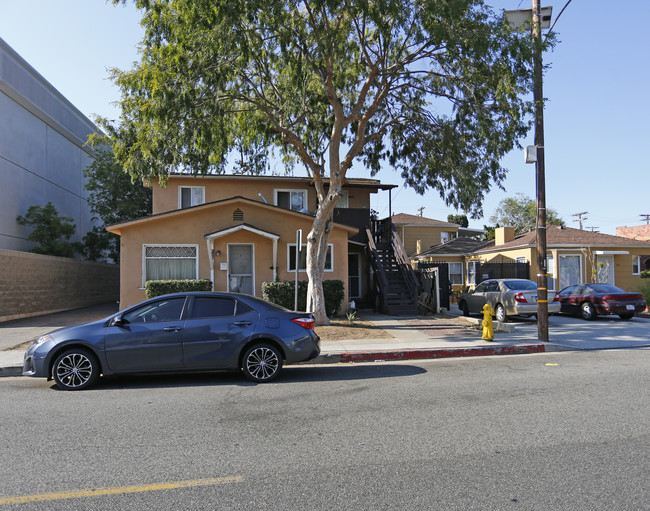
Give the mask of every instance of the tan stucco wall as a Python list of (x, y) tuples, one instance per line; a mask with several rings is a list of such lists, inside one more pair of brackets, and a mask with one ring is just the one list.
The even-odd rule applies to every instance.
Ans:
[[(262, 194), (269, 204), (274, 204), (275, 190), (306, 190), (308, 197), (308, 210), (311, 212), (315, 211), (317, 203), (315, 189), (303, 182), (291, 182), (270, 178), (255, 178), (254, 180), (201, 177), (180, 177), (172, 176), (168, 181), (166, 187), (162, 187), (156, 182), (152, 183), (153, 193), (153, 214), (175, 210), (179, 208), (179, 186), (205, 187), (205, 203), (240, 196), (263, 202), (258, 193)], [(349, 192), (349, 208), (370, 208), (370, 190), (366, 188), (345, 186), (344, 190)]]
[(449, 240), (457, 234), (457, 228), (446, 227), (416, 226), (397, 226), (396, 230), (403, 242), (407, 255), (412, 256), (417, 253), (417, 241), (421, 240), (420, 247), (421, 251), (428, 250), (430, 247), (441, 244), (441, 233), (445, 232), (449, 233)]
[[(121, 309), (147, 298), (142, 287), (143, 263), (143, 244), (192, 244), (198, 246), (198, 278), (211, 279), (209, 255), (205, 235), (231, 228), (244, 223), (262, 231), (280, 236), (277, 246), (277, 256), (278, 276), (280, 280), (293, 280), (296, 273), (287, 271), (287, 245), (295, 243), (297, 229), (303, 229), (303, 243), (306, 243), (306, 236), (314, 220), (310, 217), (241, 200), (234, 200), (226, 203), (187, 210), (114, 229), (121, 234), (121, 288), (120, 293)], [(239, 231), (214, 239), (214, 251), (221, 250), (221, 256), (215, 256), (214, 285), (216, 290), (227, 290), (227, 272), (219, 269), (220, 263), (227, 261), (227, 247), (229, 243), (254, 243), (255, 269), (255, 295), (261, 297), (262, 282), (273, 280), (272, 240), (262, 235), (244, 230)], [(345, 300), (347, 304), (347, 255), (349, 230), (335, 225), (330, 235), (329, 243), (333, 245), (333, 271), (324, 273), (323, 280), (338, 279), (344, 281), (346, 292)], [(233, 221), (233, 212), (238, 208), (244, 213), (244, 221)], [(299, 279), (306, 280), (306, 272), (299, 272)]]

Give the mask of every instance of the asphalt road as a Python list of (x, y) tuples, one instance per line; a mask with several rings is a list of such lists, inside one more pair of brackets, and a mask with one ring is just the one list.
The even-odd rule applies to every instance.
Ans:
[(94, 390), (66, 393), (41, 379), (9, 378), (0, 379), (0, 509), (8, 509), (478, 509), (537, 510), (650, 509), (650, 350), (640, 349), (452, 359), (402, 363), (343, 366), (288, 367), (279, 382), (255, 386), (234, 375), (148, 377), (107, 380)]

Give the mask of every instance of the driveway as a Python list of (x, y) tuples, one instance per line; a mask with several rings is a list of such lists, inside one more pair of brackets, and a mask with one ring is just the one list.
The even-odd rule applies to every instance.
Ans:
[[(554, 344), (568, 348), (582, 350), (650, 347), (650, 318), (636, 316), (628, 321), (621, 320), (618, 316), (600, 316), (591, 322), (572, 316), (562, 314), (549, 316), (549, 341)], [(495, 340), (501, 339), (511, 341), (528, 342), (537, 341), (537, 323), (535, 319), (515, 318), (510, 319), (510, 324), (515, 325), (515, 331), (510, 333), (497, 333)], [(454, 314), (463, 315), (454, 303), (450, 312)], [(473, 318), (481, 318), (477, 314)]]

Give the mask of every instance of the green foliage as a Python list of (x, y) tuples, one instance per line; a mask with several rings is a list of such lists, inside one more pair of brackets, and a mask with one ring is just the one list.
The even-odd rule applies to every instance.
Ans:
[[(151, 214), (152, 192), (150, 188), (144, 187), (141, 181), (133, 181), (130, 175), (125, 172), (123, 168), (116, 163), (111, 152), (99, 145), (99, 141), (95, 140), (96, 159), (84, 171), (87, 181), (85, 187), (89, 194), (88, 202), (95, 219), (99, 219), (105, 226), (145, 216)], [(88, 241), (85, 237), (83, 242), (92, 244), (84, 250), (92, 255), (91, 259), (102, 259), (105, 255), (114, 261), (119, 263), (120, 243), (119, 236), (97, 228), (87, 235)], [(97, 258), (96, 250), (101, 250), (101, 254)]]
[(497, 224), (493, 226), (484, 225), (484, 239), (487, 240), (491, 240), (495, 239), (495, 229), (501, 226)]
[(646, 302), (650, 307), (650, 280), (642, 280), (638, 287), (638, 291), (642, 293), (644, 296)]
[(640, 274), (641, 278), (646, 279), (650, 279), (650, 270), (642, 270)]
[(501, 14), (497, 15), (481, 0), (429, 0), (407, 3), (400, 0), (339, 2), (266, 0), (217, 0), (209, 2), (190, 0), (135, 0), (143, 12), (144, 41), (141, 46), (141, 60), (129, 71), (113, 70), (112, 77), (122, 92), (120, 121), (100, 120), (120, 164), (134, 177), (165, 177), (181, 168), (197, 173), (222, 172), (227, 168), (227, 158), (235, 158), (243, 172), (253, 172), (267, 165), (263, 154), (275, 148), (287, 166), (304, 164), (315, 176), (343, 176), (357, 159), (374, 175), (388, 161), (417, 192), (436, 189), (448, 204), (479, 217), (482, 201), (492, 182), (498, 185), (507, 173), (499, 162), (529, 130), (532, 105), (525, 99), (532, 86), (532, 39), (529, 32), (512, 30)]
[[(262, 293), (263, 299), (284, 307), (293, 311), (295, 303), (295, 281), (280, 281), (278, 282), (262, 282)], [(326, 310), (329, 316), (334, 316), (338, 314), (341, 303), (344, 297), (344, 283), (340, 280), (327, 280), (323, 282)], [(306, 301), (308, 281), (298, 281), (298, 310), (303, 311), (306, 309)]]
[[(105, 260), (107, 253), (111, 254), (111, 245), (109, 237), (106, 236), (107, 232), (103, 228), (95, 226), (92, 230), (86, 233), (82, 240), (82, 242), (76, 247), (85, 260), (100, 261)], [(119, 254), (117, 254), (118, 259), (112, 259), (116, 262), (118, 262)]]
[(147, 281), (145, 285), (146, 294), (147, 298), (152, 298), (166, 294), (181, 292), (204, 291), (212, 291), (212, 282), (207, 279), (188, 279), (186, 280), (157, 280)]
[[(511, 197), (501, 200), (497, 208), (494, 213), (490, 218), (490, 222), (505, 226), (515, 227), (515, 234), (519, 234), (525, 232), (530, 231), (535, 229), (537, 221), (537, 205), (536, 201), (522, 193), (518, 193), (515, 197)], [(546, 221), (547, 225), (552, 225), (565, 226), (565, 222), (560, 218), (555, 210), (548, 208), (546, 210)]]
[(447, 221), (451, 223), (455, 223), (461, 226), (467, 228), (469, 225), (469, 221), (466, 215), (464, 214), (460, 214), (456, 215), (452, 214), (448, 214)]
[(18, 216), (16, 220), (18, 224), (23, 225), (33, 226), (33, 230), (28, 236), (27, 240), (41, 244), (40, 246), (30, 250), (30, 252), (47, 255), (66, 257), (73, 257), (76, 250), (76, 244), (69, 240), (74, 233), (76, 228), (72, 218), (68, 217), (60, 217), (52, 203), (48, 202), (45, 206), (31, 206), (28, 210), (25, 216)]

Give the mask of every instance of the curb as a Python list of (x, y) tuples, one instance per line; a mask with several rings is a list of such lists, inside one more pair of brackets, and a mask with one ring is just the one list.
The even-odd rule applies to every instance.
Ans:
[(22, 376), (22, 366), (9, 366), (7, 367), (0, 367), (0, 377)]
[(319, 364), (392, 361), (442, 358), (473, 356), (482, 356), (539, 353), (549, 351), (544, 344), (519, 344), (518, 345), (447, 348), (417, 349), (374, 351), (355, 351), (336, 353), (322, 354), (315, 359), (303, 364)]
[[(361, 362), (377, 362), (462, 357), (540, 353), (550, 351), (558, 351), (555, 347), (548, 346), (544, 344), (518, 344), (516, 345), (445, 348), (390, 350), (380, 351), (354, 351), (322, 354), (310, 361), (300, 363), (295, 365), (312, 365)], [(22, 376), (22, 366), (0, 367), (0, 377)]]

